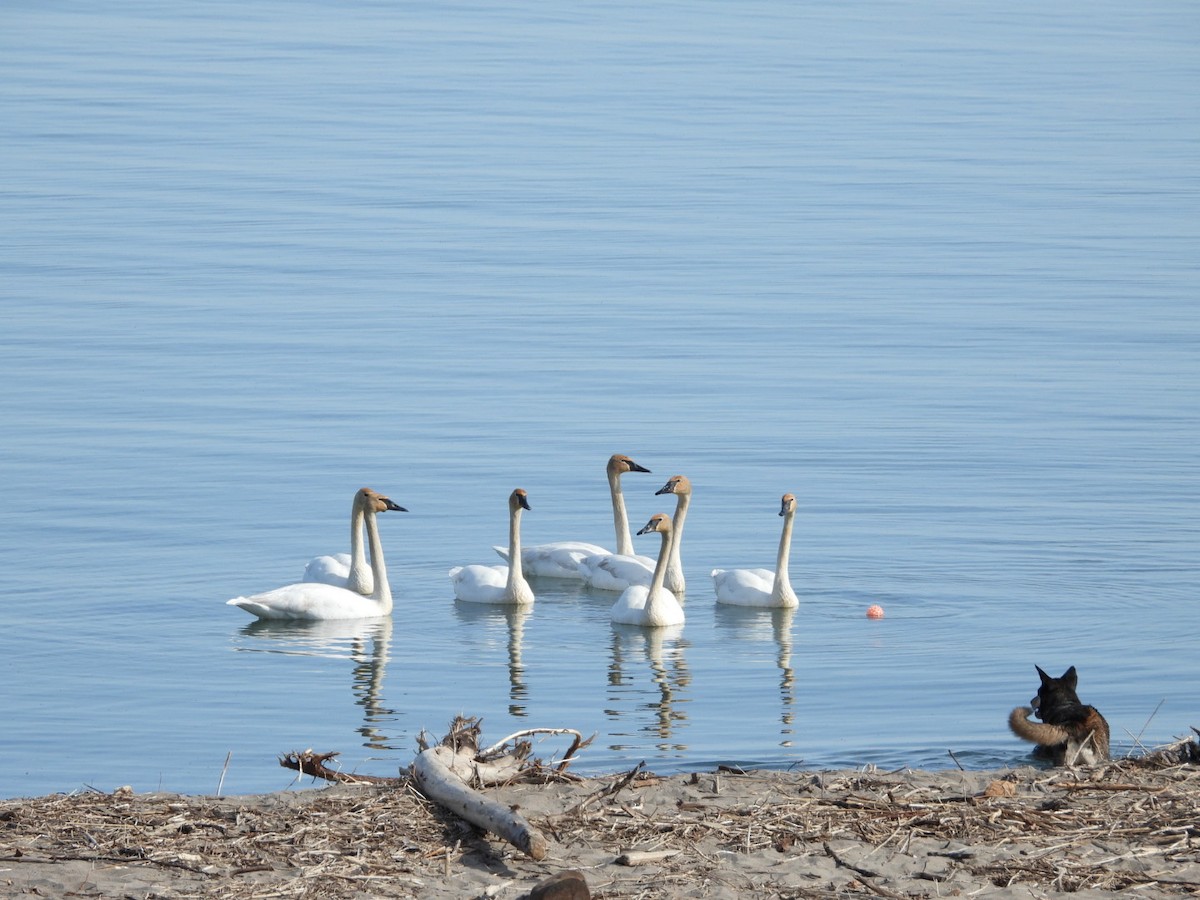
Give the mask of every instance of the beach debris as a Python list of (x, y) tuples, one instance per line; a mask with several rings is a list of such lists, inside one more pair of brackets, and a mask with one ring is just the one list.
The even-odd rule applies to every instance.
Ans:
[[(437, 745), (431, 747), (424, 732), (419, 739), (421, 749), (410, 768), (412, 782), (425, 797), (475, 826), (497, 835), (538, 861), (546, 856), (548, 845), (545, 837), (518, 813), (481, 794), (477, 787), (525, 782), (577, 780), (566, 771), (576, 753), (589, 745), (596, 735), (586, 739), (578, 730), (566, 728), (532, 728), (519, 731), (484, 749), (478, 749), (482, 720), (458, 716), (452, 722), (448, 733)], [(343, 772), (326, 765), (340, 754), (336, 751), (317, 753), (310, 749), (283, 755), (279, 759), (281, 766), (338, 784), (387, 785), (400, 786), (408, 783), (408, 778), (365, 775)], [(557, 764), (530, 757), (532, 746), (529, 738), (538, 735), (569, 735), (574, 739)]]
[(314, 777), (336, 783), (347, 784), (398, 785), (404, 780), (396, 777), (364, 775), (343, 772), (324, 765), (339, 756), (338, 750), (317, 754), (311, 748), (304, 751), (293, 751), (278, 758), (280, 765)]
[[(339, 783), (324, 789), (221, 798), (87, 788), (47, 797), (0, 799), (0, 895), (179, 896), (255, 900), (296, 895), (333, 900), (379, 896), (407, 900), (443, 900), (487, 896), (505, 900), (540, 883), (561, 864), (584, 872), (593, 892), (607, 900), (658, 900), (702, 892), (754, 900), (902, 897), (906, 900), (982, 896), (1128, 895), (1148, 900), (1200, 897), (1200, 767), (1190, 760), (1191, 740), (1141, 756), (1115, 760), (1085, 772), (1024, 766), (1006, 771), (750, 770), (744, 775), (719, 773), (723, 789), (713, 791), (713, 771), (652, 777), (639, 767), (632, 777), (525, 779), (487, 792), (510, 809), (514, 805), (553, 842), (552, 852), (541, 862), (516, 851), (498, 855), (481, 832), (471, 835), (403, 775), (398, 784)], [(680, 851), (654, 865), (619, 866), (619, 848)], [(1012, 795), (985, 796), (995, 780), (1015, 785)], [(540, 900), (577, 900), (572, 895), (543, 894)], [(337, 769), (331, 757), (320, 766)]]
[(1171, 744), (1147, 752), (1139, 761), (1145, 765), (1159, 765), (1164, 766), (1194, 764), (1200, 764), (1200, 730), (1193, 726), (1189, 729), (1194, 733), (1191, 737), (1181, 737)]
[(504, 784), (523, 779), (529, 769), (543, 778), (549, 770), (540, 760), (529, 761), (531, 745), (527, 738), (536, 734), (571, 734), (575, 740), (553, 771), (561, 775), (576, 752), (591, 742), (573, 729), (534, 728), (518, 732), (483, 750), (478, 749), (481, 727), (480, 719), (458, 716), (452, 722), (448, 733), (437, 745), (429, 746), (425, 735), (420, 736), (421, 749), (410, 768), (416, 787), (429, 799), (463, 819), (502, 838), (535, 860), (542, 860), (549, 850), (546, 838), (519, 813), (480, 793), (475, 786)]
[(624, 866), (634, 866), (658, 863), (680, 854), (683, 850), (675, 849), (661, 849), (657, 850), (627, 850), (617, 857), (616, 864)]
[(628, 772), (610, 783), (605, 785), (588, 795), (567, 813), (567, 815), (576, 816), (580, 815), (587, 806), (597, 800), (614, 796), (633, 782), (643, 773), (645, 762), (641, 761)]

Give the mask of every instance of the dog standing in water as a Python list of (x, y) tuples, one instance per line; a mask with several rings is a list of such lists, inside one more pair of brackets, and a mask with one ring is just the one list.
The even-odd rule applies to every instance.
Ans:
[[(1081, 704), (1076, 692), (1078, 677), (1073, 665), (1059, 678), (1052, 678), (1035, 665), (1042, 684), (1031, 701), (1032, 707), (1016, 707), (1010, 714), (1009, 725), (1014, 734), (1039, 746), (1032, 753), (1037, 758), (1049, 760), (1056, 765), (1090, 765), (1109, 759), (1109, 724), (1093, 706)], [(1035, 713), (1042, 722), (1032, 722), (1029, 717)]]

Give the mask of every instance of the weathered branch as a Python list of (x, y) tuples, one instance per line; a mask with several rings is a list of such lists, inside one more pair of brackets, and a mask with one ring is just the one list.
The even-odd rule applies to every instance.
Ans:
[(674, 849), (663, 849), (650, 851), (628, 850), (617, 857), (616, 864), (624, 866), (634, 866), (658, 863), (682, 853), (682, 850)]
[(587, 796), (565, 815), (579, 815), (591, 802), (617, 793), (629, 785), (639, 774), (643, 770), (645, 762), (641, 761), (635, 767), (613, 782)]
[(339, 756), (339, 752), (335, 751), (317, 754), (310, 749), (302, 752), (291, 752), (279, 758), (280, 765), (314, 777), (337, 783), (350, 784), (361, 784), (394, 785), (402, 782), (402, 778), (351, 774), (328, 768), (324, 763)]
[(845, 860), (832, 849), (827, 841), (823, 841), (822, 845), (826, 853), (834, 862), (838, 866), (847, 868), (859, 875), (859, 881), (872, 892), (891, 900), (907, 900), (906, 896), (875, 883), (874, 879), (880, 877), (879, 873), (857, 866)]
[[(587, 747), (596, 736), (595, 732), (591, 737), (584, 739), (581, 733), (575, 729), (538, 727), (523, 730), (508, 736), (477, 754), (478, 759), (488, 759), (497, 754), (504, 752), (506, 745), (515, 740), (537, 734), (554, 735), (574, 735), (574, 740), (554, 770), (561, 773), (566, 768), (576, 752)], [(528, 742), (520, 741), (511, 753), (522, 759), (526, 758), (531, 748)]]
[(472, 789), (467, 782), (481, 776), (472, 751), (461, 748), (457, 750), (444, 744), (424, 750), (418, 754), (412, 765), (412, 772), (416, 785), (427, 798), (469, 822), (504, 839), (534, 859), (543, 859), (549, 850), (545, 837), (518, 813)]

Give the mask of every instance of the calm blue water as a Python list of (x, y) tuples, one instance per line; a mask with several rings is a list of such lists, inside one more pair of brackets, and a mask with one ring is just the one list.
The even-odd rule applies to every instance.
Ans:
[[(579, 771), (611, 772), (643, 760), (659, 772), (715, 764), (951, 767), (1019, 764), (1028, 758), (1004, 718), (1037, 687), (1033, 666), (1080, 669), (1082, 697), (1108, 715), (1118, 747), (1162, 743), (1200, 723), (1197, 586), (1200, 581), (1200, 61), (1196, 18), (1172, 3), (957, 4), (611, 3), (555, 12), (541, 4), (211, 3), (168, 10), (157, 4), (8, 3), (0, 13), (0, 481), (0, 797), (97, 786), (212, 792), (241, 793), (290, 785), (275, 756), (293, 749), (341, 750), (345, 768), (387, 775), (410, 760), (421, 728), (439, 733), (456, 712), (482, 716), (489, 739), (535, 725), (599, 732)], [(542, 583), (531, 612), (465, 608), (452, 601), (447, 568), (492, 559), (512, 487), (529, 490), (524, 539), (613, 541), (603, 466), (611, 452), (627, 452), (654, 473), (625, 479), (633, 527), (670, 506), (652, 493), (677, 472), (696, 485), (684, 551), (689, 587), (683, 632), (656, 635), (609, 624), (611, 597)], [(380, 518), (397, 605), (390, 622), (262, 628), (224, 600), (296, 580), (311, 555), (346, 550), (350, 495), (366, 483), (412, 510)], [(801, 497), (791, 572), (803, 604), (792, 616), (714, 606), (709, 569), (773, 564), (783, 491)]]

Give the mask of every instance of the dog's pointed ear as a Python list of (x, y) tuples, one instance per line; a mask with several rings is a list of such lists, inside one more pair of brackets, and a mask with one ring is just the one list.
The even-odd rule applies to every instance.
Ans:
[(1047, 673), (1038, 666), (1034, 665), (1037, 671), (1041, 680), (1042, 684), (1046, 684), (1052, 681), (1051, 677), (1047, 675)]
[(1077, 687), (1078, 679), (1077, 673), (1075, 667), (1071, 666), (1064, 674), (1061, 679), (1065, 683), (1073, 690)]

